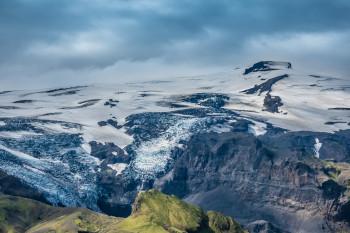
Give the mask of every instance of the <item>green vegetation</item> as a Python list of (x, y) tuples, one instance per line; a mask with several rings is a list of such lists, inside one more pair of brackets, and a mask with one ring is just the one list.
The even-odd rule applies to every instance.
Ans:
[(223, 215), (219, 213), (213, 211), (209, 211), (207, 214), (209, 218), (209, 225), (213, 232), (218, 233), (233, 233), (244, 232), (241, 226), (231, 218)]
[(14, 197), (10, 196), (0, 196), (0, 232), (5, 232), (9, 233), (16, 232), (22, 232), (34, 222), (40, 221), (44, 216), (50, 216), (54, 214), (51, 211), (49, 206), (23, 198)]
[(61, 216), (50, 220), (39, 223), (34, 226), (27, 231), (27, 233), (73, 233), (80, 232), (99, 233), (97, 232), (110, 233), (114, 232), (116, 233), (123, 232), (121, 231), (117, 231), (118, 227), (117, 226), (121, 219), (100, 214), (89, 211), (90, 210), (80, 209), (70, 214)]
[(338, 177), (341, 173), (341, 169), (337, 167), (338, 166), (334, 163), (329, 161), (325, 161), (323, 162), (324, 164), (323, 171), (324, 171), (326, 175), (330, 177), (331, 179), (336, 180), (338, 179)]
[(141, 192), (136, 199), (132, 215), (120, 224), (121, 229), (124, 229), (133, 232), (157, 233), (158, 232), (185, 232), (189, 231), (194, 232), (201, 227), (201, 223), (206, 214), (199, 208), (186, 203), (173, 196), (168, 196), (154, 190), (146, 192)]
[(323, 165), (322, 169), (325, 176), (319, 176), (321, 183), (322, 183), (330, 179), (337, 183), (339, 185), (343, 187), (344, 187), (345, 191), (344, 190), (343, 194), (349, 201), (350, 199), (350, 167), (349, 163), (342, 162), (336, 163), (338, 162), (324, 161), (323, 160)]
[(112, 217), (90, 211), (85, 209), (71, 208), (59, 208), (46, 205), (39, 202), (23, 198), (7, 196), (4, 195), (0, 196), (0, 232), (15, 233), (23, 232), (30, 233), (138, 233), (184, 233), (188, 232), (207, 233), (242, 233), (244, 232), (240, 225), (231, 218), (212, 211), (206, 213), (198, 207), (188, 204), (173, 196), (169, 196), (161, 193), (155, 190), (145, 192), (141, 192), (136, 199), (133, 207), (133, 211), (130, 217), (124, 219)]

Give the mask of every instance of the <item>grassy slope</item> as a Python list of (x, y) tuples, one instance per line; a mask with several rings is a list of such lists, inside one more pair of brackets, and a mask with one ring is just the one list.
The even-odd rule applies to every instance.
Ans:
[(167, 196), (155, 190), (145, 192), (141, 192), (135, 202), (132, 215), (119, 224), (120, 229), (130, 232), (157, 233), (163, 233), (172, 232), (176, 233), (185, 232), (212, 233), (240, 233), (245, 231), (234, 221), (230, 218), (215, 212), (204, 213), (201, 209), (195, 206), (188, 204), (173, 196)]
[(10, 233), (15, 232), (23, 232), (27, 228), (34, 222), (40, 221), (45, 217), (49, 218), (54, 216), (56, 214), (60, 214), (61, 209), (54, 211), (48, 206), (35, 201), (32, 201), (28, 199), (15, 197), (11, 196), (0, 196), (0, 232), (6, 232)]
[(242, 228), (232, 219), (215, 212), (211, 212), (205, 213), (198, 207), (188, 204), (173, 196), (168, 196), (154, 190), (145, 192), (141, 192), (138, 196), (134, 204), (132, 215), (125, 219), (111, 217), (84, 209), (70, 208), (62, 208), (52, 207), (29, 199), (7, 196), (4, 195), (0, 196), (0, 232), (17, 233), (17, 232), (38, 233), (76, 233), (80, 232), (118, 233), (183, 233), (187, 232), (208, 233), (243, 233)]
[(201, 221), (205, 216), (202, 210), (197, 207), (188, 204), (172, 196), (168, 196), (154, 190), (140, 193), (134, 204), (133, 212), (131, 216), (123, 221), (120, 225), (121, 228), (132, 232), (158, 233), (168, 232), (171, 230), (175, 232), (183, 232), (190, 231), (192, 232), (199, 229)]
[(13, 233), (27, 232), (30, 233), (41, 233), (54, 232), (58, 233), (95, 232), (120, 232), (114, 230), (120, 221), (120, 219), (96, 213), (85, 209), (73, 208), (62, 208), (52, 207), (39, 202), (24, 198), (10, 196), (4, 195), (0, 195), (0, 232)]

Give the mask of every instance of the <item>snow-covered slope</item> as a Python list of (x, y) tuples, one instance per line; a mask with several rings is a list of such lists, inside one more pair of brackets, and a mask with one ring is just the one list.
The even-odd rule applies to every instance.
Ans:
[[(170, 104), (177, 104), (186, 107), (201, 107), (196, 104), (181, 101), (178, 97), (198, 93), (221, 93), (231, 97), (225, 108), (236, 111), (246, 116), (252, 116), (266, 120), (274, 125), (283, 127), (290, 130), (307, 130), (332, 132), (341, 129), (348, 128), (350, 101), (350, 81), (345, 79), (306, 74), (284, 66), (279, 63), (271, 63), (271, 70), (261, 71), (257, 70), (244, 75), (245, 69), (236, 69), (231, 72), (205, 76), (173, 78), (140, 83), (129, 83), (114, 85), (100, 85), (73, 87), (48, 90), (36, 90), (32, 91), (24, 90), (0, 93), (0, 113), (2, 117), (10, 117), (19, 116), (79, 123), (83, 126), (82, 131), (87, 140), (92, 139), (100, 141), (112, 141), (124, 146), (131, 142), (131, 138), (124, 134), (123, 130), (118, 130), (112, 127), (102, 129), (96, 123), (113, 117), (121, 124), (125, 123), (125, 119), (128, 115), (144, 112), (153, 112), (174, 111)], [(283, 105), (278, 113), (273, 113), (264, 110), (263, 102), (268, 91), (273, 96), (279, 96), (282, 100)], [(272, 90), (248, 94), (242, 92), (255, 86), (264, 83), (268, 80), (283, 75), (289, 75), (270, 86)], [(51, 125), (52, 130), (64, 131), (64, 129)], [(110, 106), (107, 101), (113, 104), (113, 100), (117, 100), (114, 107)]]
[[(154, 177), (165, 172), (173, 159), (173, 152), (183, 144), (193, 133), (203, 131), (227, 132), (233, 128), (232, 124), (240, 120), (247, 120), (250, 129), (246, 132), (259, 136), (268, 132), (268, 128), (274, 127), (289, 131), (333, 132), (350, 128), (350, 85), (349, 80), (303, 73), (292, 69), (291, 63), (277, 62), (260, 62), (251, 67), (234, 69), (230, 72), (204, 76), (173, 78), (144, 82), (113, 85), (99, 85), (68, 87), (43, 90), (1, 90), (0, 95), (0, 148), (1, 170), (18, 178), (47, 194), (49, 201), (69, 205), (84, 205), (97, 210), (95, 187), (97, 177), (106, 170), (111, 169), (116, 176), (126, 173), (144, 180)], [(319, 156), (321, 142), (317, 141), (317, 156)], [(105, 151), (102, 156), (100, 150)]]

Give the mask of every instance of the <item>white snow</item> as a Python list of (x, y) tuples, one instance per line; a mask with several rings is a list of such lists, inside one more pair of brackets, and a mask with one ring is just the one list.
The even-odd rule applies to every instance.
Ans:
[(252, 122), (254, 123), (249, 125), (249, 129), (248, 129), (250, 133), (254, 134), (256, 136), (264, 135), (267, 131), (266, 128), (266, 124), (261, 122), (253, 121)]
[(41, 134), (39, 134), (34, 132), (26, 131), (0, 131), (0, 137), (8, 138), (12, 138), (17, 139), (28, 136), (37, 136)]
[(85, 142), (96, 141), (101, 143), (112, 142), (119, 146), (119, 147), (123, 148), (133, 142), (133, 137), (127, 134), (126, 135), (125, 129), (117, 129), (111, 126), (108, 125), (103, 127), (95, 126), (84, 126), (83, 132), (82, 136)]
[(91, 152), (91, 147), (89, 143), (83, 143), (82, 146), (83, 150), (87, 153), (90, 154)]
[(314, 150), (315, 156), (316, 158), (320, 158), (320, 156), (319, 152), (322, 146), (322, 144), (319, 140), (318, 138), (315, 138)]
[(107, 166), (113, 170), (117, 171), (116, 172), (116, 175), (118, 175), (122, 173), (126, 168), (128, 165), (129, 164), (121, 163), (117, 163), (115, 164), (108, 164)]
[[(265, 121), (277, 126), (293, 131), (307, 130), (321, 132), (332, 132), (349, 128), (350, 116), (349, 111), (329, 110), (329, 108), (341, 107), (345, 108), (350, 107), (350, 89), (341, 90), (343, 87), (350, 86), (347, 80), (326, 77), (320, 78), (311, 77), (306, 73), (300, 73), (291, 69), (284, 69), (284, 63), (277, 64), (282, 70), (252, 73), (248, 75), (242, 75), (244, 69), (238, 69), (226, 72), (214, 74), (189, 77), (165, 78), (160, 81), (103, 85), (93, 85), (79, 89), (78, 94), (70, 95), (52, 96), (48, 93), (42, 92), (48, 90), (37, 90), (15, 91), (0, 97), (0, 106), (11, 106), (13, 102), (24, 98), (37, 100), (30, 104), (22, 104), (20, 109), (0, 109), (0, 117), (36, 117), (40, 115), (39, 119), (44, 119), (77, 123), (82, 126), (77, 128), (68, 128), (61, 124), (56, 123), (44, 124), (37, 123), (36, 126), (54, 132), (80, 133), (84, 141), (83, 149), (87, 152), (91, 152), (87, 142), (94, 141), (102, 143), (112, 142), (122, 148), (132, 143), (134, 138), (126, 133), (125, 128), (117, 129), (111, 126), (99, 127), (97, 122), (113, 118), (114, 116), (119, 125), (123, 125), (128, 115), (145, 112), (163, 112), (176, 110), (165, 105), (160, 106), (159, 102), (169, 101), (192, 107), (202, 107), (198, 105), (181, 102), (176, 96), (204, 92), (221, 93), (229, 95), (231, 101), (224, 107), (236, 111), (243, 117), (249, 119), (258, 119), (250, 127), (251, 133), (262, 136), (266, 131), (264, 124), (258, 123)], [(280, 107), (281, 113), (271, 113), (263, 110), (264, 95), (249, 95), (241, 92), (264, 82), (268, 79), (288, 73), (289, 77), (276, 83), (272, 88), (271, 95), (280, 96), (284, 105)], [(98, 98), (100, 101), (91, 106), (74, 109), (65, 109), (64, 107), (79, 106), (79, 102)], [(0, 136), (13, 137), (27, 135), (23, 131), (12, 134), (3, 131)], [(104, 102), (110, 99), (120, 100), (115, 107), (104, 106)], [(222, 132), (229, 129), (219, 127), (211, 130)], [(324, 123), (335, 121), (347, 123), (328, 124)], [(0, 120), (0, 126), (6, 124)], [(144, 97), (140, 94), (149, 94)], [(51, 115), (45, 114), (56, 113)]]
[(209, 130), (209, 132), (215, 132), (220, 134), (221, 133), (230, 132), (232, 129), (232, 127), (228, 125), (224, 125), (220, 124), (221, 125), (216, 125), (212, 126)]
[(33, 162), (40, 162), (40, 160), (25, 153), (15, 150), (8, 148), (1, 144), (0, 145), (0, 150), (3, 150), (22, 159)]
[(5, 126), (7, 124), (3, 121), (0, 121), (0, 126)]
[(47, 123), (43, 124), (39, 123), (32, 123), (32, 125), (50, 132), (61, 133), (79, 133), (80, 131), (79, 129), (75, 128), (68, 128), (63, 126), (62, 124), (58, 123)]

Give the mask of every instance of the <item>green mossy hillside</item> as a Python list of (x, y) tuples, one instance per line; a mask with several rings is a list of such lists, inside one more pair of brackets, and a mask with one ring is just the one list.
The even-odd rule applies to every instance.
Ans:
[(235, 221), (230, 217), (225, 216), (217, 212), (211, 211), (210, 210), (207, 214), (209, 218), (209, 226), (213, 232), (218, 233), (233, 233), (244, 232), (241, 226)]
[(155, 190), (151, 190), (149, 191), (139, 193), (133, 207), (133, 211), (132, 215), (120, 223), (120, 229), (130, 232), (157, 233), (182, 233), (187, 232), (210, 233), (239, 233), (244, 232), (240, 225), (231, 218), (212, 211), (206, 213), (198, 207), (187, 203), (174, 196), (169, 196)]
[(90, 211), (85, 209), (73, 208), (62, 208), (52, 207), (33, 200), (22, 198), (3, 195), (0, 196), (0, 232), (13, 233), (87, 233), (184, 233), (188, 232), (195, 233), (243, 233), (244, 231), (239, 224), (235, 222), (232, 218), (224, 216), (218, 213), (210, 211), (206, 213), (198, 207), (187, 203), (173, 196), (169, 196), (155, 190), (151, 190), (144, 192), (140, 192), (134, 203), (132, 215), (125, 219), (112, 217)]

